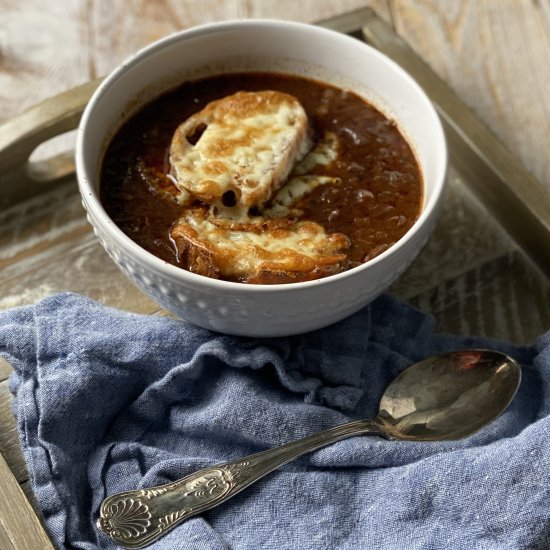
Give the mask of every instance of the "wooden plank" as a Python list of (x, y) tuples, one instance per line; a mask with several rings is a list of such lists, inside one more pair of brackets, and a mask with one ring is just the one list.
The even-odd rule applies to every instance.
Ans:
[(10, 375), (12, 371), (12, 368), (10, 364), (5, 360), (1, 358), (0, 359), (0, 382), (1, 382), (7, 379)]
[(53, 547), (39, 520), (1, 454), (0, 455), (0, 487), (2, 487), (2, 498), (0, 498), (0, 545), (2, 549), (27, 550), (53, 550)]
[(34, 511), (37, 516), (39, 517), (41, 522), (43, 523), (42, 513), (39, 506), (38, 502), (32, 488), (30, 480), (24, 480), (26, 481), (20, 482), (20, 486), (22, 490)]
[(547, 100), (550, 93), (550, 3), (530, 0), (460, 0), (390, 0), (396, 30), (432, 67), (495, 134), (500, 137), (510, 150), (515, 151), (529, 170), (550, 188), (550, 158), (548, 151), (550, 136), (546, 121), (550, 120), (550, 104)]
[(17, 423), (12, 411), (12, 396), (7, 386), (7, 380), (0, 383), (0, 455), (3, 456), (17, 480), (22, 482), (28, 479), (29, 475), (20, 445)]

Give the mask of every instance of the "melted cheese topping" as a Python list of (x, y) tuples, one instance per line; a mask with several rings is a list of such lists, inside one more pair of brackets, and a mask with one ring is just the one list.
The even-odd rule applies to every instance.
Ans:
[(293, 171), (293, 175), (303, 175), (307, 174), (319, 166), (323, 165), (323, 166), (331, 164), (338, 157), (339, 141), (337, 135), (331, 132), (327, 132), (323, 137), (304, 158), (301, 162), (298, 163)]
[(264, 215), (270, 217), (282, 217), (301, 213), (292, 207), (302, 198), (321, 185), (339, 185), (342, 179), (334, 177), (319, 175), (305, 175), (291, 178), (286, 185), (277, 192), (272, 201), (270, 207), (263, 212)]
[[(331, 164), (338, 156), (339, 141), (335, 133), (327, 133), (314, 147), (294, 169), (290, 178), (273, 196), (261, 211), (262, 216), (269, 218), (297, 217), (302, 212), (294, 207), (299, 200), (321, 185), (340, 185), (342, 179), (335, 177), (308, 173), (319, 167)], [(226, 220), (231, 224), (238, 221), (245, 222), (249, 217), (249, 209), (239, 204), (229, 207), (222, 204), (210, 207), (210, 219), (219, 226)], [(222, 219), (216, 222), (213, 217)]]
[(231, 207), (221, 206), (211, 206), (209, 212), (211, 220), (218, 225), (222, 225), (229, 226), (235, 223), (248, 223), (254, 220), (259, 220), (292, 217), (296, 217), (300, 215), (302, 211), (294, 207), (297, 202), (317, 187), (321, 185), (339, 185), (342, 179), (334, 177), (319, 175), (294, 176), (278, 191), (266, 207), (261, 210), (261, 219), (256, 216), (251, 217), (248, 208), (237, 205)]
[(288, 182), (276, 193), (267, 209), (263, 211), (263, 215), (270, 217), (298, 216), (302, 212), (293, 207), (299, 200), (321, 185), (338, 185), (342, 182), (340, 178), (314, 174), (310, 173), (319, 167), (329, 165), (337, 158), (339, 143), (337, 136), (333, 133), (327, 133), (314, 147), (294, 169)]
[[(293, 96), (275, 91), (239, 92), (208, 104), (204, 109), (190, 117), (178, 127), (173, 137), (170, 150), (170, 161), (173, 177), (178, 187), (187, 191), (205, 203), (220, 206), (232, 206), (227, 202), (249, 207), (264, 204), (284, 182), (297, 162), (303, 158), (310, 148), (310, 144), (307, 116), (302, 106)], [(232, 193), (228, 200), (228, 193)]]
[(288, 220), (257, 220), (250, 224), (235, 225), (231, 228), (221, 227), (210, 221), (206, 208), (194, 208), (186, 211), (184, 216), (172, 227), (171, 236), (175, 242), (180, 255), (186, 255), (191, 271), (212, 277), (220, 277), (240, 280), (251, 283), (268, 283), (311, 280), (340, 271), (346, 256), (345, 251), (349, 246), (349, 239), (341, 234), (327, 235), (321, 225), (311, 221), (292, 222)]

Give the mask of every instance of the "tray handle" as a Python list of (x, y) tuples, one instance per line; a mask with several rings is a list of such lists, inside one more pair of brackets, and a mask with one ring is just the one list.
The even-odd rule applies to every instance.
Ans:
[(85, 106), (102, 79), (97, 79), (45, 100), (6, 122), (0, 126), (0, 206), (2, 210), (13, 204), (42, 192), (74, 176), (74, 152), (70, 151), (59, 154), (43, 161), (30, 161), (29, 157), (38, 146), (52, 138), (77, 128)]

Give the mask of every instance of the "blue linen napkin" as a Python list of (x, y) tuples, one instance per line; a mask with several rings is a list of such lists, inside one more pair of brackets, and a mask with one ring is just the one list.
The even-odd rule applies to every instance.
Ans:
[(94, 528), (101, 500), (115, 492), (169, 482), (206, 466), (247, 455), (356, 418), (373, 416), (384, 388), (405, 366), (434, 353), (467, 347), (486, 347), (507, 352), (522, 363), (524, 377), (517, 397), (500, 418), (480, 432), (464, 440), (439, 443), (392, 442), (373, 437), (354, 437), (307, 455), (281, 468), (219, 507), (183, 523), (150, 548), (203, 550), (314, 549), (548, 549), (550, 540), (550, 333), (542, 336), (534, 347), (517, 347), (493, 341), (434, 334), (433, 319), (385, 295), (355, 315), (329, 328), (295, 337), (259, 340), (218, 335), (177, 320), (119, 312), (73, 294), (58, 294), (33, 305), (0, 313), (0, 353), (16, 368), (10, 381), (23, 449), (34, 490), (53, 541), (59, 548), (90, 549), (116, 547)]

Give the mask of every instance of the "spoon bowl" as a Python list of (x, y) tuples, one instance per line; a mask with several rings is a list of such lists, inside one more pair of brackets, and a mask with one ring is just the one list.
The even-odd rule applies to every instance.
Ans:
[(387, 436), (397, 439), (424, 441), (452, 440), (463, 438), (474, 433), (500, 415), (508, 406), (517, 392), (521, 379), (521, 369), (515, 360), (499, 352), (487, 350), (470, 350), (447, 353), (426, 359), (406, 369), (392, 381), (384, 393), (377, 418)]
[(219, 505), (275, 469), (304, 454), (349, 437), (360, 435), (375, 435), (387, 438), (417, 441), (439, 441), (463, 438), (477, 431), (500, 415), (511, 402), (521, 382), (521, 370), (517, 362), (507, 355), (494, 351), (477, 349), (452, 352), (428, 358), (407, 368), (394, 379), (382, 396), (378, 414), (374, 419), (358, 420), (344, 424), (281, 446), (201, 470), (174, 482), (155, 487), (115, 494), (105, 499), (101, 505), (98, 527), (119, 545), (128, 548), (141, 548), (153, 542), (186, 519)]

